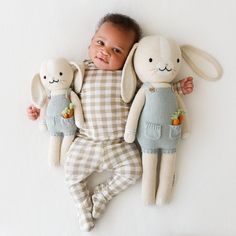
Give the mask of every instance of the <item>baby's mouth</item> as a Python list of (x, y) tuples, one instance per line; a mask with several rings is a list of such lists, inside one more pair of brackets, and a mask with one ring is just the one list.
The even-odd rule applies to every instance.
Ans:
[(96, 59), (97, 59), (102, 62), (106, 64), (109, 64), (108, 60), (104, 58), (97, 56), (96, 55)]

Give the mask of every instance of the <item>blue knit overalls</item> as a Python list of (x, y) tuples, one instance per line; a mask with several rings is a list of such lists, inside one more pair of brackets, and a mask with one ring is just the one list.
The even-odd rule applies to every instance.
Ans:
[(178, 110), (178, 107), (175, 95), (171, 87), (154, 88), (148, 83), (143, 85), (145, 89), (145, 96), (146, 98), (144, 107), (140, 117), (138, 129), (137, 134), (137, 139), (141, 147), (142, 152), (149, 153), (158, 153), (158, 150), (160, 150), (164, 153), (172, 153), (176, 152), (176, 146), (179, 139), (181, 135), (181, 125), (175, 126), (171, 125), (171, 118), (172, 114)]
[(69, 89), (66, 94), (63, 94), (52, 96), (51, 97), (48, 104), (46, 114), (46, 123), (51, 136), (62, 136), (62, 135), (66, 136), (75, 135), (77, 128), (74, 121), (74, 117), (70, 118), (63, 118), (61, 113), (65, 108), (69, 106), (70, 102), (67, 93), (68, 95)]

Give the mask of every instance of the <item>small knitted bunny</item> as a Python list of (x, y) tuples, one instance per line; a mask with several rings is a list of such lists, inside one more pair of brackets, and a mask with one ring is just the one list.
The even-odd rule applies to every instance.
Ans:
[(50, 59), (41, 64), (40, 73), (35, 75), (32, 81), (31, 90), (32, 100), (35, 106), (41, 109), (41, 129), (48, 129), (50, 134), (49, 157), (50, 164), (56, 166), (63, 163), (63, 161), (65, 154), (69, 148), (74, 138), (76, 130), (84, 125), (84, 121), (82, 109), (80, 101), (77, 95), (70, 88), (73, 81), (79, 79), (76, 84), (80, 87), (75, 89), (80, 90), (82, 83), (82, 77), (80, 74), (82, 68), (78, 69), (76, 64), (68, 62), (65, 58), (58, 58), (54, 59)]

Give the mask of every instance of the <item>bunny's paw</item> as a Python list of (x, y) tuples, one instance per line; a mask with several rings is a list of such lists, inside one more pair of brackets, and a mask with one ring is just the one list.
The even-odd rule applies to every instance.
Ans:
[(128, 143), (133, 143), (135, 141), (136, 133), (133, 131), (125, 131), (124, 138), (124, 140)]

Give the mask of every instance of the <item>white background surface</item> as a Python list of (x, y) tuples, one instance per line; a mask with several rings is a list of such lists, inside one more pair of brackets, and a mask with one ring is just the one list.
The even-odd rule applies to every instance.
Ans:
[[(75, 236), (79, 235), (114, 236), (155, 236), (236, 236), (236, 230), (236, 127), (235, 123), (236, 111), (236, 45), (236, 31), (235, 27), (236, 17), (236, 4), (234, 0), (175, 0), (154, 0), (150, 1), (124, 0), (66, 0), (42, 0), (38, 1), (22, 0), (9, 0), (0, 2), (1, 101), (0, 168), (0, 236)], [(47, 58), (61, 56), (79, 62), (86, 57), (88, 45), (98, 20), (107, 12), (118, 12), (130, 15), (138, 21), (144, 30), (144, 35), (158, 33), (175, 38), (181, 44), (188, 43), (205, 50), (214, 55), (221, 63), (224, 69), (224, 75), (221, 81), (214, 83), (206, 82), (195, 77), (195, 92), (184, 98), (188, 107), (192, 130), (192, 136), (187, 140), (182, 142), (178, 150), (177, 177), (172, 203), (163, 207), (143, 207), (140, 196), (140, 182), (113, 199), (104, 215), (97, 223), (93, 231), (89, 233), (81, 233), (74, 206), (64, 182), (63, 169), (49, 169), (47, 161), (48, 134), (40, 133), (36, 123), (27, 120), (25, 111), (30, 102), (30, 82), (33, 75), (38, 72), (40, 63)], [(180, 77), (193, 73), (184, 66)]]

